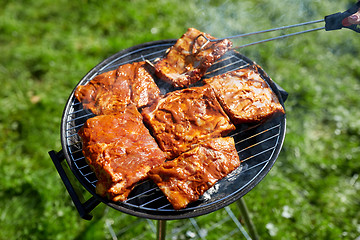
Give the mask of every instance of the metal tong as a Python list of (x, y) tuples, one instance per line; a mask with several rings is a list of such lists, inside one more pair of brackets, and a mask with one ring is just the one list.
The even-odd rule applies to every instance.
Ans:
[[(202, 34), (196, 37), (194, 41), (194, 45), (192, 49), (192, 53), (195, 53), (201, 50), (208, 44), (211, 42), (216, 42), (221, 41), (227, 39), (231, 39), (243, 37), (265, 33), (270, 32), (292, 28), (323, 22), (325, 21), (325, 26), (311, 29), (283, 35), (254, 42), (238, 46), (232, 48), (237, 49), (275, 40), (306, 33), (325, 29), (326, 31), (339, 30), (337, 29), (347, 28), (359, 33), (360, 33), (360, 0), (357, 3), (345, 12), (340, 12), (326, 16), (324, 19), (306, 22), (287, 26), (279, 27), (271, 29), (254, 32), (236, 35), (228, 37), (223, 38), (211, 39)], [(196, 44), (196, 40), (201, 37), (207, 41), (198, 48), (197, 48)]]

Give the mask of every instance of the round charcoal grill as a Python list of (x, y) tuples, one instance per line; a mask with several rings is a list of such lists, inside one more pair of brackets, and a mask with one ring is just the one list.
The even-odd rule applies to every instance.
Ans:
[[(240, 167), (218, 182), (195, 202), (180, 210), (174, 210), (159, 188), (150, 180), (138, 183), (125, 202), (112, 202), (96, 194), (95, 189), (97, 178), (88, 165), (82, 153), (82, 144), (77, 132), (82, 127), (86, 120), (94, 116), (90, 111), (84, 110), (82, 106), (74, 96), (74, 92), (77, 86), (86, 84), (97, 75), (114, 69), (123, 64), (144, 60), (153, 61), (157, 58), (164, 56), (166, 50), (174, 44), (177, 40), (162, 40), (138, 45), (119, 52), (101, 62), (88, 73), (83, 78), (74, 89), (69, 98), (63, 113), (61, 128), (61, 141), (63, 149), (58, 153), (50, 152), (52, 159), (80, 214), (84, 218), (90, 218), (88, 214), (96, 205), (102, 202), (118, 210), (135, 216), (160, 220), (169, 220), (195, 217), (209, 213), (229, 205), (246, 194), (262, 180), (274, 165), (282, 146), (285, 134), (286, 122), (286, 116), (282, 114), (276, 115), (261, 124), (253, 125), (244, 124), (236, 126), (236, 130), (228, 135), (234, 137), (237, 151), (241, 161)], [(230, 51), (209, 68), (204, 78), (207, 78), (254, 64), (251, 60), (235, 51)], [(84, 203), (80, 201), (74, 190), (73, 185), (64, 173), (63, 166), (59, 163), (65, 158), (72, 172), (83, 187), (94, 196)], [(287, 95), (268, 76), (264, 71), (260, 69), (261, 75), (278, 97), (280, 102), (283, 106)], [(155, 80), (163, 94), (175, 90), (169, 85), (159, 80)]]

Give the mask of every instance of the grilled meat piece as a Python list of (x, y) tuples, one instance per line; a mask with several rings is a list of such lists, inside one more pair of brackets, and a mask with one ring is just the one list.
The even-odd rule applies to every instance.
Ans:
[(172, 161), (168, 161), (156, 167), (149, 171), (148, 175), (159, 187), (176, 210), (184, 208), (190, 203), (198, 200), (201, 195), (215, 184), (219, 180), (223, 178), (239, 166), (240, 166), (240, 161), (235, 146), (233, 138), (227, 137), (225, 138), (214, 138), (202, 143), (193, 149), (180, 155), (179, 157)]
[(186, 87), (200, 80), (210, 66), (223, 55), (232, 47), (232, 43), (228, 40), (224, 40), (216, 42), (210, 42), (201, 49), (200, 48), (208, 41), (203, 37), (196, 38), (201, 34), (205, 35), (208, 39), (215, 39), (214, 37), (193, 28), (189, 28), (185, 34), (170, 48), (166, 56), (155, 64), (156, 75), (163, 80), (168, 82), (177, 87)]
[(149, 105), (153, 103), (156, 99), (160, 97), (160, 90), (156, 84), (152, 76), (154, 72), (153, 68), (144, 62), (139, 62), (135, 68), (134, 77), (129, 79), (131, 88), (131, 100), (135, 103), (138, 108), (141, 108)]
[(93, 79), (87, 84), (78, 86), (74, 94), (77, 99), (82, 103), (84, 108), (91, 110), (95, 115), (110, 114), (116, 112), (120, 112), (124, 111), (128, 103), (130, 103), (130, 92), (129, 83), (126, 81), (117, 81), (117, 70), (113, 70), (108, 72), (103, 73), (97, 76)]
[(115, 70), (103, 73), (97, 76), (87, 84), (78, 86), (75, 92), (75, 97), (83, 104), (84, 108), (90, 109), (95, 115), (110, 114), (123, 112), (129, 103), (134, 102), (138, 108), (143, 107), (153, 102), (160, 95), (160, 91), (153, 79), (150, 70), (145, 62), (136, 62), (129, 64), (121, 65)]
[(165, 161), (166, 154), (161, 151), (156, 142), (142, 122), (142, 117), (134, 105), (129, 105), (123, 114), (103, 115), (88, 119), (78, 133), (82, 140), (83, 146), (82, 151), (88, 163), (95, 173), (98, 179), (96, 186), (96, 192), (103, 197), (107, 196), (110, 200), (117, 201), (124, 201), (134, 187), (136, 183), (147, 178), (147, 174), (149, 170)]
[(258, 122), (268, 118), (275, 113), (285, 113), (285, 112), (277, 97), (266, 82), (259, 74), (257, 66), (254, 65), (249, 67), (233, 71), (204, 80), (207, 83), (213, 88), (220, 103), (234, 124)]
[(196, 144), (209, 138), (223, 136), (235, 129), (234, 125), (230, 121), (230, 120), (219, 104), (212, 89), (207, 86), (189, 88), (168, 93), (165, 97), (161, 99), (155, 104), (143, 109), (142, 113), (144, 117), (144, 121), (149, 126), (158, 142), (161, 149), (169, 155), (168, 158), (173, 158), (190, 149)]

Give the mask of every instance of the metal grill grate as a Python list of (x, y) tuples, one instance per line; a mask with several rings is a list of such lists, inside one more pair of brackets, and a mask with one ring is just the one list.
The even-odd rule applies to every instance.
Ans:
[[(148, 180), (140, 183), (135, 187), (126, 201), (117, 203), (106, 203), (120, 210), (131, 209), (130, 214), (134, 211), (149, 214), (141, 217), (157, 218), (157, 215), (166, 215), (173, 214), (178, 215), (172, 219), (188, 217), (187, 213), (200, 215), (205, 213), (195, 213), (201, 208), (212, 212), (231, 203), (248, 192), (263, 178), (273, 165), (281, 148), (285, 130), (285, 115), (278, 115), (261, 124), (255, 125), (240, 125), (230, 136), (234, 137), (238, 153), (242, 163), (240, 167), (207, 191), (197, 202), (189, 205), (186, 209), (175, 211), (165, 197), (154, 183)], [(78, 178), (88, 191), (95, 195), (95, 188), (97, 180), (95, 175), (87, 164), (83, 155), (81, 141), (77, 133), (87, 119), (95, 116), (90, 112), (83, 109), (72, 93), (64, 112), (62, 127), (62, 142), (65, 155), (70, 167)], [(150, 43), (140, 48), (132, 48), (114, 55), (98, 65), (80, 81), (78, 85), (84, 85), (98, 74), (115, 69), (122, 64), (145, 60), (152, 61), (164, 55), (167, 48), (173, 45), (174, 40), (166, 42), (156, 43)], [(235, 51), (229, 51), (207, 71), (205, 78), (209, 78), (226, 72), (235, 70), (253, 64), (253, 62)], [(171, 91), (168, 85), (161, 82), (157, 82), (162, 94)], [(264, 72), (263, 77), (274, 90), (271, 81)]]

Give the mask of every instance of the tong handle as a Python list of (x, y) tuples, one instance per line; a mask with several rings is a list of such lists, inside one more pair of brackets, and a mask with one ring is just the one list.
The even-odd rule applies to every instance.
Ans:
[(354, 14), (358, 13), (358, 17), (360, 18), (360, 2), (359, 0), (356, 4), (346, 11), (344, 12), (340, 12), (326, 16), (325, 19), (325, 30), (328, 31), (341, 29), (345, 27), (354, 31), (360, 33), (360, 25), (358, 24), (352, 24), (348, 26), (344, 25), (344, 20), (350, 16)]
[(62, 150), (57, 153), (53, 150), (48, 153), (49, 154), (55, 166), (55, 167), (59, 174), (77, 210), (81, 218), (82, 218), (86, 220), (90, 220), (92, 219), (92, 215), (88, 214), (101, 202), (99, 200), (94, 197), (94, 196), (89, 199), (83, 203), (82, 202), (70, 180), (66, 173), (66, 172), (61, 163), (65, 158)]

